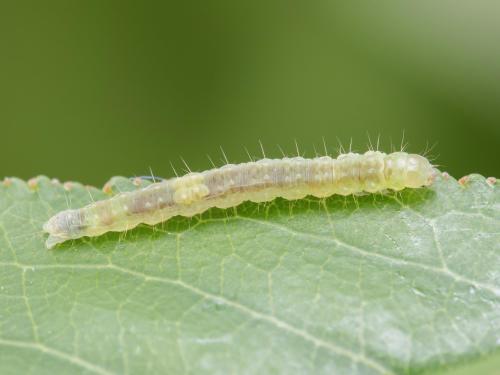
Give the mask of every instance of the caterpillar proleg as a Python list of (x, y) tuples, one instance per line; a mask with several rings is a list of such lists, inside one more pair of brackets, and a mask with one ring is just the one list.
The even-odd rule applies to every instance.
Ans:
[(230, 164), (198, 173), (194, 172), (152, 184), (140, 190), (118, 194), (110, 199), (96, 202), (79, 209), (72, 209), (59, 212), (45, 223), (42, 229), (49, 234), (46, 245), (49, 249), (61, 242), (86, 236), (98, 236), (110, 231), (124, 231), (135, 227), (141, 223), (153, 225), (177, 215), (189, 217), (200, 213), (212, 207), (227, 208), (238, 205), (244, 201), (261, 202), (269, 201), (279, 197), (291, 200), (304, 198), (309, 195), (317, 197), (327, 197), (334, 194), (347, 195), (363, 192), (374, 193), (389, 189), (397, 191), (407, 188), (416, 188), (430, 185), (434, 177), (434, 168), (424, 156), (402, 152), (387, 154), (377, 151), (369, 151), (363, 154), (351, 153), (339, 155), (337, 159), (326, 156), (309, 159), (300, 157), (276, 159), (266, 159), (238, 164)]

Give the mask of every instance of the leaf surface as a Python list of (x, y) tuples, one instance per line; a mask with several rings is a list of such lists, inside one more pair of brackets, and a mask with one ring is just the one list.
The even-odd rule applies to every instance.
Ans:
[[(57, 211), (109, 197), (102, 191), (77, 184), (63, 186), (42, 176), (30, 184), (12, 178), (0, 185), (0, 374), (36, 373), (135, 374), (149, 373), (272, 374), (316, 373), (321, 374), (404, 374), (440, 370), (496, 354), (500, 341), (500, 195), (498, 187), (479, 176), (471, 176), (464, 186), (451, 178), (439, 178), (430, 189), (406, 190), (399, 194), (288, 201), (279, 199), (267, 204), (246, 203), (231, 210), (213, 209), (196, 218), (175, 218), (155, 227), (142, 226), (126, 233), (111, 233), (97, 238), (72, 241), (48, 252), (44, 247), (43, 223)], [(136, 188), (128, 179), (116, 178), (111, 181), (114, 192)]]

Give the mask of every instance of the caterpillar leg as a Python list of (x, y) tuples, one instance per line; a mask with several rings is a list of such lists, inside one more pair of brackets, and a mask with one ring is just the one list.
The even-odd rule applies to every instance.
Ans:
[(68, 238), (62, 237), (56, 235), (50, 234), (46, 241), (46, 245), (47, 249), (50, 249), (57, 245), (57, 244), (62, 243), (68, 240)]

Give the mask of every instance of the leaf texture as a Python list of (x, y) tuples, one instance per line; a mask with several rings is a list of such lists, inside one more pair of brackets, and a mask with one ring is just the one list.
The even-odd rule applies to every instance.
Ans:
[[(440, 177), (430, 189), (406, 190), (397, 194), (288, 201), (280, 199), (264, 204), (247, 203), (228, 210), (213, 209), (195, 218), (175, 218), (155, 227), (142, 226), (126, 233), (112, 233), (96, 238), (71, 241), (48, 252), (44, 246), (43, 223), (57, 211), (108, 197), (104, 192), (75, 183), (62, 185), (42, 176), (28, 183), (13, 178), (0, 183), (0, 374), (38, 373), (127, 374), (157, 373), (172, 374), (300, 374), (410, 374), (442, 369), (494, 353), (500, 345), (500, 195), (497, 184), (473, 174), (462, 185), (450, 177)], [(138, 188), (129, 180), (115, 177), (109, 185), (114, 192)]]

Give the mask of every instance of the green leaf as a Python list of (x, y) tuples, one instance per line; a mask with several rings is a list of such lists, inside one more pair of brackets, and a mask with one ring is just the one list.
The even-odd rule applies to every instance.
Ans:
[[(27, 184), (15, 178), (0, 184), (0, 374), (26, 374), (94, 373), (101, 374), (186, 373), (291, 374), (295, 373), (344, 374), (416, 373), (462, 367), (470, 360), (497, 358), (500, 339), (500, 194), (496, 184), (476, 175), (461, 185), (451, 178), (439, 178), (430, 189), (406, 190), (399, 194), (292, 201), (278, 200), (265, 204), (247, 203), (230, 210), (211, 210), (196, 218), (175, 218), (153, 228), (144, 226), (125, 233), (111, 233), (101, 237), (70, 242), (48, 252), (44, 247), (45, 235), (41, 232), (42, 224), (57, 211), (108, 197), (104, 192), (75, 183), (66, 187), (42, 177)], [(129, 180), (117, 177), (112, 184), (116, 191), (136, 188)]]

